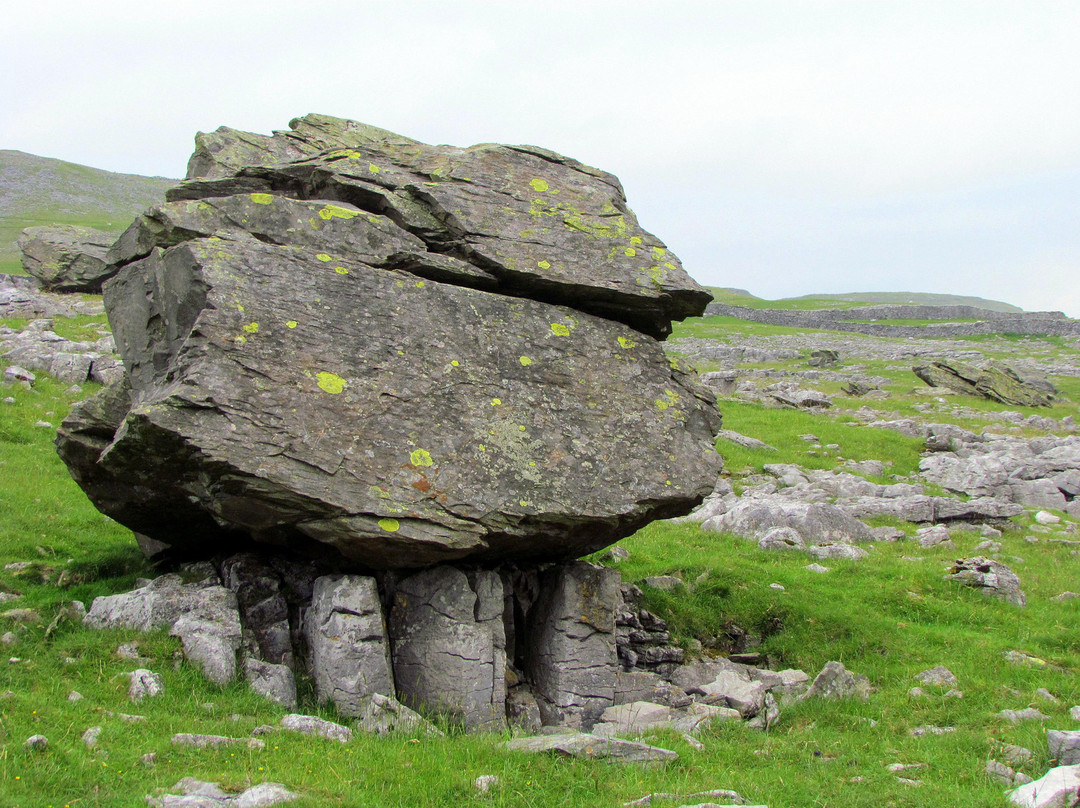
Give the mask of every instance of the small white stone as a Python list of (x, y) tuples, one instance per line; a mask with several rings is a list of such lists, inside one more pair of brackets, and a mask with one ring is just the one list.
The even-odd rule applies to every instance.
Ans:
[(772, 583), (768, 586), (772, 589), (779, 591), (785, 591), (785, 587), (778, 583)]
[(474, 780), (474, 785), (477, 791), (481, 793), (487, 793), (495, 786), (499, 783), (499, 778), (495, 775), (481, 775)]
[(76, 702), (82, 700), (84, 697), (79, 692), (72, 690), (67, 696), (67, 700), (70, 702)]
[(1061, 523), (1061, 518), (1058, 516), (1047, 511), (1043, 510), (1036, 513), (1035, 516), (1035, 521), (1042, 525), (1049, 525)]

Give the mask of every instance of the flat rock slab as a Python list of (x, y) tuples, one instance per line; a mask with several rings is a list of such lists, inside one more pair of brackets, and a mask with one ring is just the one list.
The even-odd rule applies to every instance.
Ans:
[[(720, 419), (713, 403), (690, 378), (672, 369), (657, 342), (620, 324), (565, 308), (428, 281), (346, 260), (325, 262), (314, 253), (252, 241), (214, 241), (194, 240), (128, 266), (109, 284), (106, 297), (136, 403), (120, 399), (111, 388), (66, 422), (59, 439), (62, 455), (99, 509), (144, 535), (189, 549), (199, 536), (220, 543), (222, 523), (271, 543), (325, 543), (369, 567), (406, 567), (451, 560), (549, 560), (573, 558), (608, 545), (653, 519), (687, 512), (711, 490), (721, 463), (710, 444)], [(113, 428), (113, 440), (102, 446), (101, 434)]]
[(1071, 766), (1060, 766), (1049, 770), (1043, 777), (1009, 792), (1007, 796), (1011, 802), (1023, 808), (1071, 808), (1080, 796), (1080, 764)]
[(344, 743), (350, 742), (353, 733), (348, 727), (314, 716), (298, 714), (290, 714), (282, 717), (281, 724), (283, 729), (299, 732), (303, 734), (315, 735)]
[(666, 763), (676, 760), (679, 756), (672, 751), (640, 743), (582, 733), (567, 733), (525, 737), (512, 740), (506, 743), (506, 748), (512, 751), (535, 753), (550, 752), (569, 757), (603, 760), (607, 762), (632, 763)]

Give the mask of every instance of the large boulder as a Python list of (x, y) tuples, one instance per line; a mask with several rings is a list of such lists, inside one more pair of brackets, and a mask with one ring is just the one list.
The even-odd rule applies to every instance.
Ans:
[(998, 402), (1012, 405), (1049, 407), (1058, 390), (1044, 379), (1024, 379), (1013, 368), (992, 362), (981, 368), (954, 361), (937, 361), (914, 367), (913, 372), (931, 387), (944, 387), (962, 393), (983, 397)]
[(330, 551), (370, 568), (416, 567), (457, 560), (538, 562), (573, 558), (608, 545), (655, 519), (685, 514), (712, 490), (721, 463), (711, 444), (721, 422), (713, 396), (665, 357), (659, 341), (674, 319), (700, 313), (708, 297), (656, 238), (639, 227), (614, 177), (542, 149), (487, 145), (463, 149), (428, 146), (351, 122), (312, 116), (293, 123), (293, 133), (269, 138), (226, 132), (203, 137), (194, 167), (212, 177), (188, 181), (133, 225), (112, 251), (120, 273), (104, 287), (106, 305), (126, 370), (125, 388), (109, 388), (73, 413), (57, 437), (60, 453), (99, 509), (147, 538), (146, 546), (190, 554), (253, 540), (315, 554)]
[(115, 240), (116, 236), (88, 227), (73, 225), (32, 226), (23, 230), (18, 239), (18, 246), (22, 253), (22, 264), (27, 273), (38, 279), (45, 290), (60, 292), (100, 292), (102, 284), (115, 270), (109, 268), (106, 258), (107, 252)]

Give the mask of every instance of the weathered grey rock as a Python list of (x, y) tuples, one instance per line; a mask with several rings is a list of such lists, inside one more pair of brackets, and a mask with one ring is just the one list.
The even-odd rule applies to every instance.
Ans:
[[(732, 805), (745, 805), (745, 799), (737, 792), (725, 789), (715, 789), (706, 791), (683, 794), (660, 792), (653, 793), (632, 801), (623, 803), (623, 808), (637, 808), (651, 805), (655, 803), (671, 801), (679, 801), (684, 803), (689, 800), (710, 799), (712, 803), (701, 803), (701, 808), (707, 808), (710, 804), (715, 805), (717, 800), (721, 800)], [(690, 808), (690, 806), (683, 806), (683, 808)]]
[(310, 661), (318, 698), (322, 701), (331, 701), (342, 715), (354, 718), (363, 712), (365, 699), (375, 693), (390, 696), (395, 696), (394, 680), (390, 662), (389, 647), (378, 590), (374, 578), (354, 575), (324, 576), (315, 581), (311, 604), (304, 617), (304, 631), (310, 650)]
[(916, 674), (915, 678), (924, 684), (935, 685), (940, 687), (957, 685), (958, 681), (955, 675), (945, 666), (937, 666)]
[(30, 751), (43, 751), (48, 748), (49, 742), (46, 736), (38, 734), (36, 734), (27, 738), (24, 742), (24, 747)]
[(616, 675), (618, 668), (615, 635), (614, 614), (619, 598), (619, 576), (617, 572), (581, 562), (573, 562), (542, 573), (539, 599), (529, 618), (528, 642), (533, 651), (527, 663), (526, 673), (533, 685), (544, 723), (589, 728), (614, 701)]
[[(259, 556), (253, 553), (243, 553), (225, 559), (220, 565), (223, 584), (236, 595), (243, 628), (244, 650), (247, 655), (274, 665), (295, 666), (290, 608), (284, 593), (287, 587), (279, 570), (275, 568), (273, 556)], [(283, 559), (278, 561), (278, 566), (288, 565), (297, 570), (298, 564)]]
[(1057, 761), (1058, 765), (1064, 766), (1080, 764), (1080, 730), (1069, 731), (1059, 730), (1048, 730), (1048, 745), (1051, 756)]
[(870, 683), (866, 676), (849, 672), (841, 662), (831, 661), (824, 666), (802, 698), (839, 698), (856, 697), (862, 700), (868, 700), (870, 691)]
[(543, 720), (537, 700), (531, 689), (526, 686), (518, 686), (508, 690), (506, 706), (507, 723), (513, 728), (527, 734), (535, 734), (541, 731)]
[(396, 699), (376, 693), (366, 698), (363, 703), (363, 708), (358, 718), (358, 726), (364, 732), (381, 735), (401, 732), (414, 733), (418, 732), (431, 735), (442, 735), (443, 733), (419, 714), (400, 703)]
[(982, 368), (955, 361), (938, 361), (912, 368), (916, 375), (932, 387), (944, 387), (963, 393), (984, 397), (1001, 403), (1025, 406), (1050, 406), (1056, 392), (1051, 386), (1048, 391), (1043, 384), (1034, 384), (1021, 378), (1012, 368), (996, 363), (989, 363)]
[(1077, 705), (1070, 708), (1069, 713), (1070, 717), (1075, 721), (1080, 721), (1080, 705)]
[(1022, 786), (1008, 793), (1009, 800), (1022, 808), (1071, 808), (1080, 796), (1080, 765), (1061, 766), (1050, 769), (1043, 777)]
[(693, 734), (713, 721), (722, 720), (740, 720), (741, 716), (737, 710), (708, 704), (692, 704), (682, 710), (647, 702), (634, 702), (606, 708), (592, 730), (592, 734), (607, 737), (618, 735), (636, 735), (655, 729), (671, 729), (677, 732)]
[(1042, 721), (1048, 720), (1051, 718), (1034, 708), (1025, 708), (1021, 710), (1016, 710), (1008, 709), (1000, 711), (996, 716), (1000, 718), (1014, 724), (1020, 723), (1022, 721), (1029, 721), (1033, 720)]
[(1026, 596), (1020, 588), (1020, 580), (1008, 567), (994, 560), (981, 556), (967, 559), (958, 559), (945, 577), (946, 580), (952, 580), (977, 589), (985, 595), (1020, 606), (1026, 606)]
[(155, 808), (264, 808), (298, 799), (300, 796), (290, 791), (280, 784), (265, 782), (249, 788), (238, 794), (230, 794), (215, 784), (189, 777), (184, 778), (173, 786), (171, 790), (179, 793), (156, 796), (147, 796), (147, 804)]
[(101, 283), (111, 275), (105, 257), (116, 236), (89, 227), (70, 225), (50, 225), (25, 228), (17, 240), (22, 256), (22, 264), (27, 273), (39, 280), (45, 290), (64, 292), (86, 292), (101, 293)]
[(667, 333), (671, 319), (698, 312), (708, 298), (655, 238), (638, 228), (613, 177), (534, 147), (430, 147), (379, 134), (356, 141), (359, 124), (309, 115), (287, 138), (299, 154), (230, 134), (245, 159), (307, 157), (244, 169), (241, 177), (192, 181), (137, 224), (118, 247), (117, 260), (131, 260), (107, 286), (105, 299), (136, 403), (114, 401), (106, 419), (77, 412), (59, 434), (60, 452), (97, 506), (138, 533), (188, 552), (229, 544), (235, 533), (315, 554), (323, 543), (370, 568), (419, 567), (466, 558), (484, 562), (565, 560), (601, 548), (652, 520), (686, 513), (710, 491), (721, 464), (711, 445), (720, 423), (712, 394), (669, 364), (654, 337)]
[(812, 545), (806, 548), (806, 552), (816, 558), (821, 559), (847, 560), (856, 561), (867, 557), (869, 553), (861, 548), (844, 542), (835, 542)]
[(997, 761), (991, 760), (986, 763), (985, 771), (987, 775), (1011, 787), (1021, 785), (1031, 782), (1033, 779), (1022, 773), (1018, 773), (1013, 769)]
[(705, 529), (729, 532), (748, 538), (758, 539), (774, 528), (783, 527), (791, 528), (801, 535), (808, 545), (831, 542), (871, 541), (873, 537), (869, 528), (837, 506), (821, 503), (803, 503), (774, 498), (764, 499), (742, 499), (726, 512), (702, 525)]
[(97, 746), (102, 730), (102, 726), (92, 726), (85, 731), (81, 737), (84, 744), (87, 748), (93, 748)]
[(281, 664), (272, 664), (249, 658), (244, 661), (244, 669), (245, 677), (253, 690), (268, 699), (290, 709), (295, 709), (297, 705), (297, 692), (294, 672), (288, 666)]
[(456, 568), (443, 566), (424, 570), (401, 581), (395, 586), (389, 620), (394, 677), (402, 702), (415, 709), (441, 713), (470, 729), (497, 730), (504, 726), (506, 689), (505, 680), (506, 662), (505, 631), (503, 623), (504, 596), (502, 581), (496, 572), (479, 571), (469, 575)]
[(718, 671), (714, 679), (688, 691), (690, 694), (698, 695), (705, 704), (721, 704), (737, 710), (743, 718), (750, 718), (758, 714), (762, 708), (767, 690), (764, 683), (752, 680), (746, 671), (737, 669), (725, 669)]
[(767, 530), (758, 540), (758, 545), (761, 549), (770, 550), (806, 550), (806, 543), (802, 536), (795, 529), (788, 527), (778, 527)]
[(915, 537), (921, 547), (926, 548), (939, 547), (951, 549), (955, 549), (955, 546), (951, 539), (951, 535), (947, 527), (939, 524), (917, 529)]
[(607, 762), (636, 763), (666, 763), (676, 760), (679, 756), (675, 752), (640, 743), (582, 733), (568, 733), (535, 736), (514, 739), (506, 743), (506, 748), (512, 751), (532, 753), (550, 752), (569, 757), (603, 760)]
[(184, 584), (178, 574), (168, 574), (155, 579), (148, 584), (126, 593), (95, 598), (83, 622), (89, 628), (127, 628), (143, 631), (172, 627), (183, 615), (194, 619), (231, 624), (235, 621), (236, 601), (231, 592), (218, 585)]
[(655, 672), (635, 669), (634, 670), (620, 671), (616, 674), (614, 697), (614, 706), (636, 702), (648, 702), (660, 704), (667, 707), (686, 707), (692, 700), (682, 688), (667, 681)]
[(163, 692), (164, 686), (159, 675), (147, 669), (137, 669), (129, 674), (129, 700), (137, 703), (148, 697), (155, 697)]
[(218, 685), (225, 685), (235, 678), (237, 670), (236, 654), (240, 646), (241, 634), (238, 614), (234, 611), (227, 612), (229, 621), (212, 621), (183, 615), (173, 625), (170, 633), (181, 638), (185, 657), (198, 665), (208, 679)]
[(242, 746), (252, 749), (265, 749), (265, 742), (257, 738), (238, 738), (209, 734), (177, 733), (170, 740), (174, 745), (189, 746), (200, 748), (222, 746)]
[(1024, 765), (1027, 761), (1031, 760), (1034, 755), (1032, 751), (1021, 746), (1009, 744), (1002, 747), (1001, 755), (1010, 766), (1017, 767)]
[(283, 729), (299, 732), (303, 734), (314, 735), (345, 743), (351, 740), (352, 732), (348, 727), (313, 716), (297, 714), (290, 714), (282, 717), (281, 724)]

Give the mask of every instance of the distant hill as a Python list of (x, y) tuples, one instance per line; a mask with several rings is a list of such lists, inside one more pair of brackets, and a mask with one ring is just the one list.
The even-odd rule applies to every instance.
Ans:
[(773, 300), (760, 298), (743, 289), (720, 287), (705, 287), (713, 294), (715, 302), (758, 309), (787, 310), (805, 310), (835, 308), (849, 308), (865, 304), (956, 305), (973, 306), (993, 311), (1017, 313), (1024, 311), (1019, 307), (1007, 303), (971, 296), (909, 292), (877, 292), (830, 294), (816, 294)]
[(125, 229), (136, 215), (152, 205), (163, 202), (165, 190), (177, 184), (177, 180), (115, 173), (13, 150), (0, 150), (0, 272), (22, 273), (18, 249), (15, 243), (19, 233), (24, 227), (58, 223), (83, 225), (118, 233)]
[(959, 305), (972, 306), (998, 312), (1023, 312), (1022, 308), (1007, 303), (971, 296), (944, 294), (904, 292), (867, 292), (865, 293), (850, 293), (827, 295), (816, 294), (789, 299), (796, 300), (831, 298), (840, 301), (847, 301), (861, 303), (904, 304), (927, 305)]

